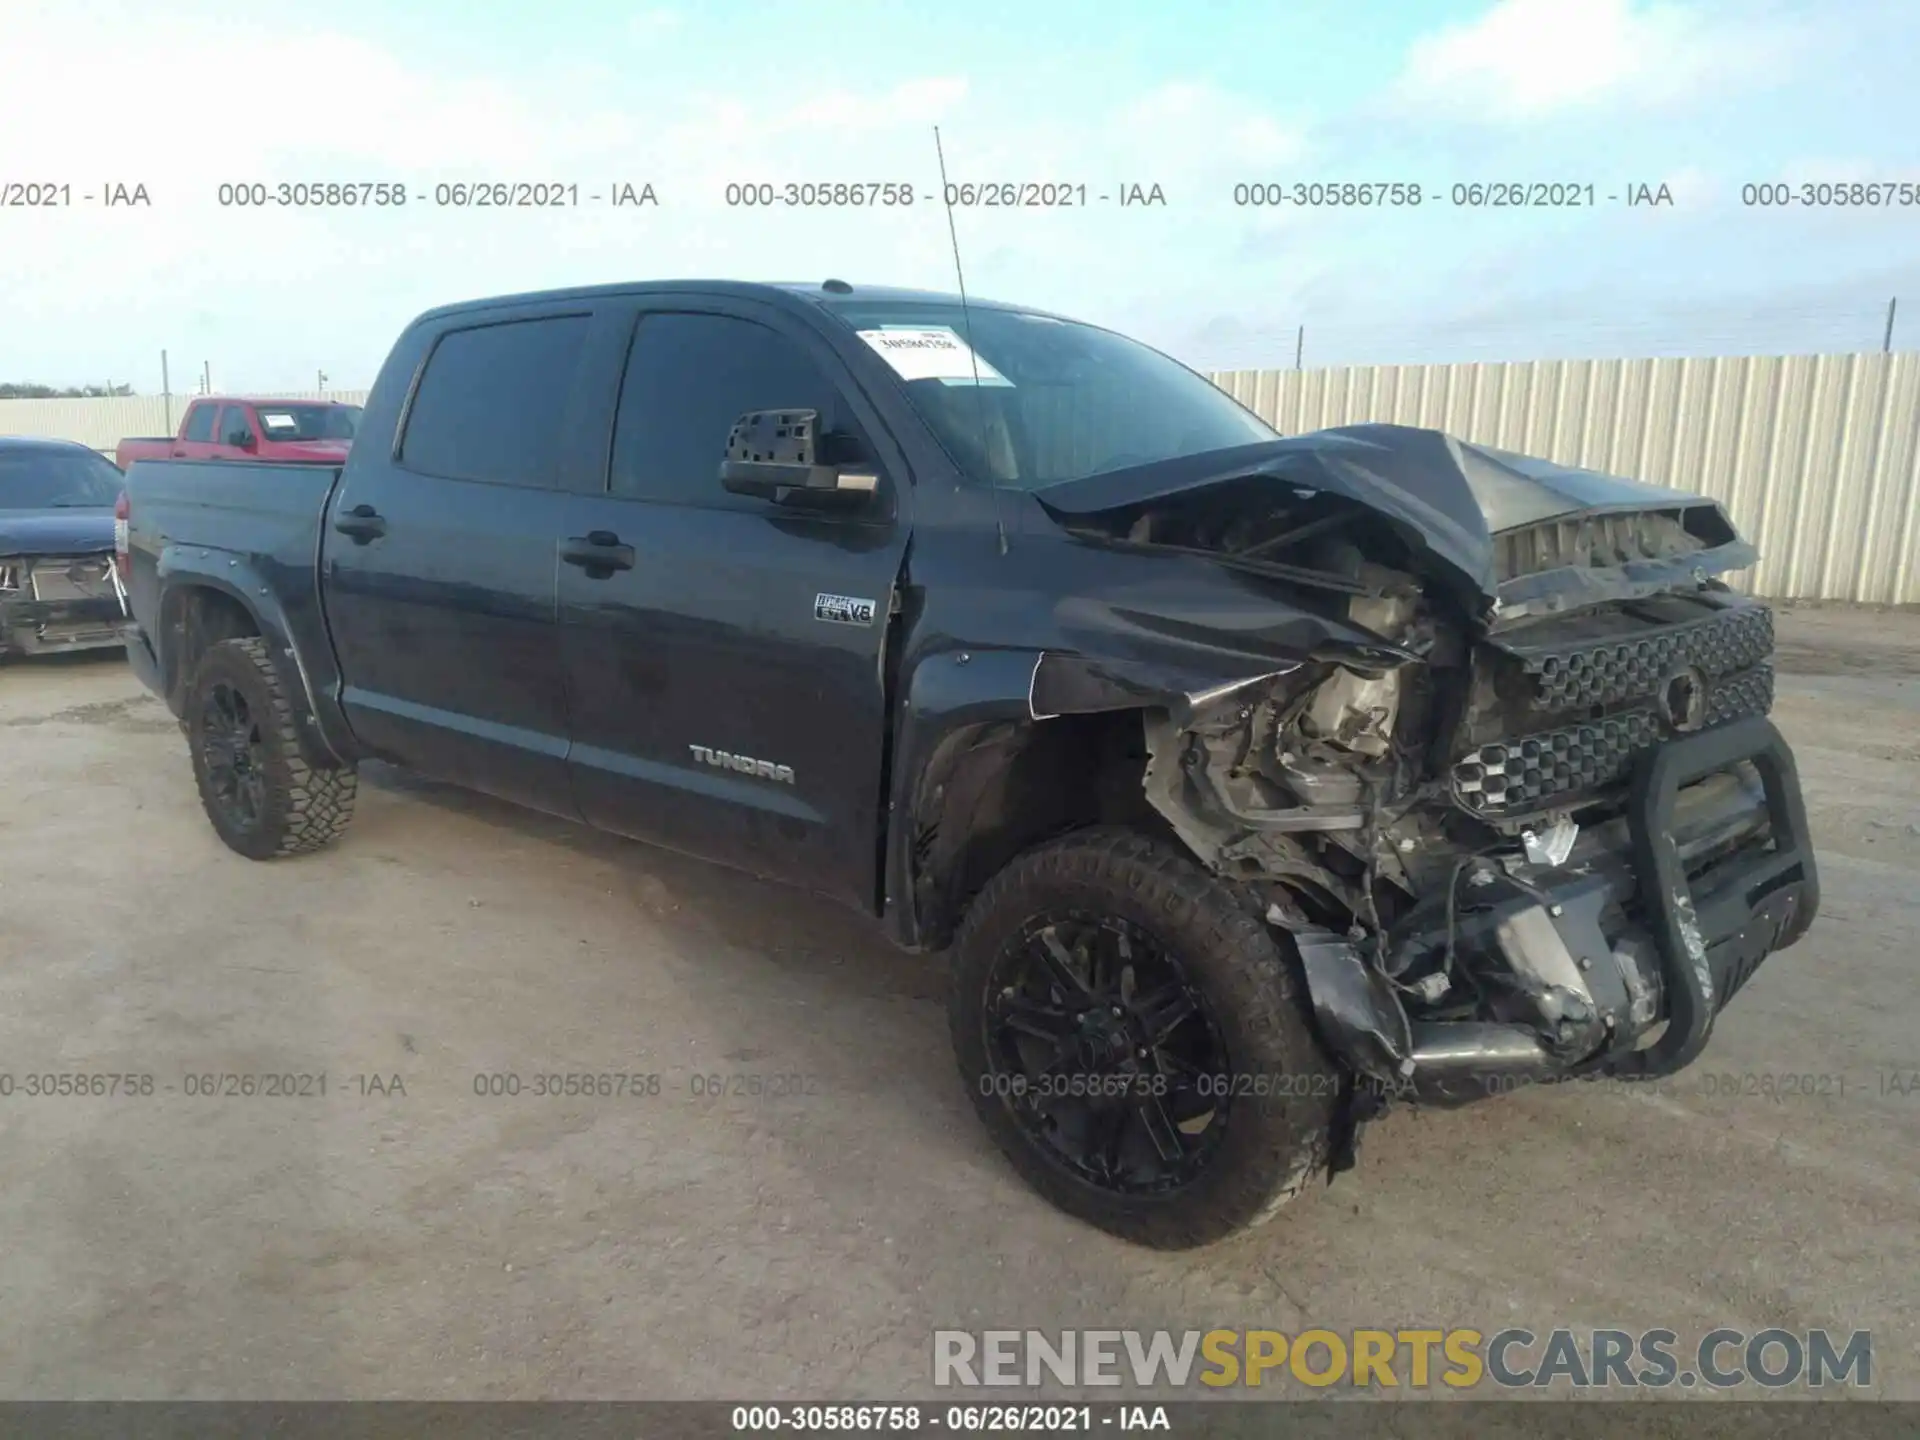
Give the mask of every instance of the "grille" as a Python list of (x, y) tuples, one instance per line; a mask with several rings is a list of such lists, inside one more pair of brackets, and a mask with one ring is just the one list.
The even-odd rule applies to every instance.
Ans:
[[(1668, 675), (1690, 667), (1711, 678), (1750, 670), (1771, 655), (1774, 645), (1771, 610), (1762, 605), (1751, 605), (1655, 633), (1554, 646), (1549, 650), (1511, 650), (1532, 685), (1532, 701), (1542, 709), (1554, 711), (1617, 703), (1651, 694)], [(1771, 672), (1765, 682), (1771, 700)]]
[(1470, 809), (1484, 813), (1531, 810), (1556, 798), (1599, 789), (1623, 780), (1637, 752), (1662, 738), (1662, 724), (1651, 707), (1507, 741), (1486, 744), (1454, 767), (1455, 792)]
[(1742, 673), (1717, 679), (1708, 690), (1704, 725), (1711, 726), (1754, 715), (1762, 715), (1770, 712), (1774, 694), (1774, 669), (1771, 663), (1764, 663)]
[[(1638, 752), (1678, 732), (1653, 704), (1643, 704), (1601, 717), (1481, 745), (1454, 764), (1452, 775), (1454, 792), (1464, 806), (1490, 819), (1505, 815), (1517, 815), (1623, 783)], [(1702, 729), (1770, 711), (1775, 675), (1771, 663), (1763, 663), (1743, 672), (1710, 680), (1701, 721)]]
[(1494, 823), (1584, 799), (1623, 782), (1639, 752), (1688, 728), (1706, 728), (1770, 711), (1774, 695), (1773, 620), (1767, 605), (1748, 600), (1671, 595), (1567, 617), (1489, 641), (1476, 670), (1481, 719), (1471, 737), (1463, 736), (1451, 777), (1460, 804)]

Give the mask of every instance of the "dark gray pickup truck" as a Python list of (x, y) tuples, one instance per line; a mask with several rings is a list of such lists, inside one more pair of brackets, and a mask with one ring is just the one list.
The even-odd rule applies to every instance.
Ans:
[(1373, 424), (1285, 439), (1193, 372), (1117, 334), (1033, 310), (831, 282), (819, 287), (671, 282), (517, 296), (432, 310), (406, 329), (379, 375), (344, 467), (136, 462), (127, 480), (133, 664), (182, 719), (206, 813), (233, 850), (261, 859), (319, 848), (348, 825), (358, 763), (371, 757), (832, 896), (873, 915), (905, 948), (950, 951), (952, 1040), (973, 1104), (1010, 1160), (1040, 1192), (1099, 1227), (1159, 1247), (1199, 1245), (1266, 1218), (1316, 1176), (1350, 1166), (1360, 1126), (1395, 1102), (1450, 1104), (1570, 1076), (1661, 1076), (1693, 1061), (1733, 993), (1814, 920), (1818, 889), (1792, 757), (1772, 724), (1771, 614), (1723, 581), (1756, 558), (1715, 502), (1471, 445), (1432, 431)]

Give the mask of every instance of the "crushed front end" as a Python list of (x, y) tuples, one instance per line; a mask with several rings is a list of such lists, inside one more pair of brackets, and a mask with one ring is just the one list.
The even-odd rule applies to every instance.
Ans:
[[(1148, 715), (1146, 797), (1207, 866), (1242, 886), (1298, 951), (1323, 1040), (1358, 1077), (1357, 1119), (1397, 1097), (1458, 1104), (1545, 1079), (1669, 1074), (1699, 1055), (1719, 1014), (1769, 954), (1800, 939), (1818, 911), (1818, 883), (1792, 754), (1768, 718), (1773, 692), (1771, 611), (1718, 578), (1753, 559), (1716, 504), (1649, 490), (1646, 504), (1613, 492), (1605, 505), (1542, 504), (1541, 466), (1506, 471), (1533, 513), (1484, 535), (1482, 574), (1440, 565), (1417, 537), (1318, 489), (1271, 490), (1281, 501), (1270, 514), (1249, 514), (1241, 486), (1231, 521), (1201, 493), (1156, 496), (1076, 526), (1113, 544), (1211, 554), (1250, 572), (1284, 558), (1299, 602), (1382, 642), (1364, 654), (1327, 644), (1298, 663)], [(1516, 457), (1455, 453), (1455, 464), (1497, 524), (1490, 469)]]
[(111, 552), (89, 554), (0, 556), (0, 655), (14, 654), (30, 656), (123, 645), (127, 614), (126, 595)]

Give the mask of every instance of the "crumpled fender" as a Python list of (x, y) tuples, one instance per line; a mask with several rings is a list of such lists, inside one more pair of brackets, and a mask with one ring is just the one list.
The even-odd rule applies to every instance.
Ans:
[(1030, 689), (1030, 708), (1034, 719), (1135, 708), (1165, 708), (1177, 726), (1187, 725), (1201, 707), (1243, 688), (1299, 670), (1303, 662), (1291, 661), (1249, 671), (1245, 666), (1224, 669), (1199, 666), (1186, 667), (1043, 651), (1034, 668)]
[(998, 721), (1021, 726), (1057, 717), (1134, 709), (1163, 709), (1178, 726), (1190, 723), (1198, 709), (1241, 688), (1301, 670), (1311, 662), (1334, 661), (1362, 670), (1391, 668), (1418, 657), (1357, 625), (1294, 607), (1278, 605), (1210, 567), (1197, 567), (1184, 577), (1157, 565), (1128, 571), (1137, 577), (1126, 587), (1065, 596), (1054, 603), (1045, 630), (1052, 643), (1004, 648), (961, 645), (946, 637), (929, 649), (909, 650), (902, 667), (889, 771), (882, 907), (896, 941), (911, 950), (925, 943), (913, 893), (915, 818), (938, 808), (938, 790), (971, 737)]
[(1025, 725), (1066, 715), (1162, 707), (1184, 725), (1201, 706), (1232, 691), (1300, 668), (1300, 661), (1222, 669), (1201, 664), (1184, 667), (1025, 648), (987, 649), (951, 649), (920, 657), (907, 676), (896, 725), (890, 776), (883, 909), (894, 940), (910, 950), (927, 943), (914, 891), (915, 818), (938, 808), (939, 792), (970, 745), (994, 724)]

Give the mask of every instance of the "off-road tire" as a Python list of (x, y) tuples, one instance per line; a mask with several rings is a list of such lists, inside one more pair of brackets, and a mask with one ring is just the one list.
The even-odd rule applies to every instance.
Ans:
[[(1267, 1220), (1325, 1170), (1344, 1081), (1310, 1027), (1299, 967), (1245, 901), (1173, 846), (1136, 832), (1103, 828), (1081, 831), (1035, 848), (1010, 863), (973, 901), (955, 939), (949, 998), (950, 1030), (958, 1064), (974, 1106), (992, 1137), (1025, 1180), (1058, 1207), (1128, 1241), (1169, 1251), (1207, 1245)], [(1233, 1076), (1285, 1076), (1284, 1093), (1242, 1094), (1233, 1100), (1221, 1146), (1198, 1176), (1171, 1194), (1139, 1196), (1101, 1187), (1064, 1168), (1020, 1123), (995, 1082), (983, 1017), (995, 958), (1031, 917), (1063, 906), (1101, 911), (1142, 927), (1180, 958), (1214, 1015)]]
[[(302, 752), (294, 714), (264, 638), (249, 637), (224, 640), (207, 648), (195, 669), (184, 705), (184, 723), (203, 809), (222, 841), (239, 854), (257, 861), (315, 851), (339, 837), (351, 821), (357, 792), (357, 772), (351, 767), (315, 767)], [(258, 725), (266, 803), (258, 821), (248, 825), (220, 801), (210, 782), (202, 731), (205, 697), (211, 687), (224, 683), (240, 694)]]

